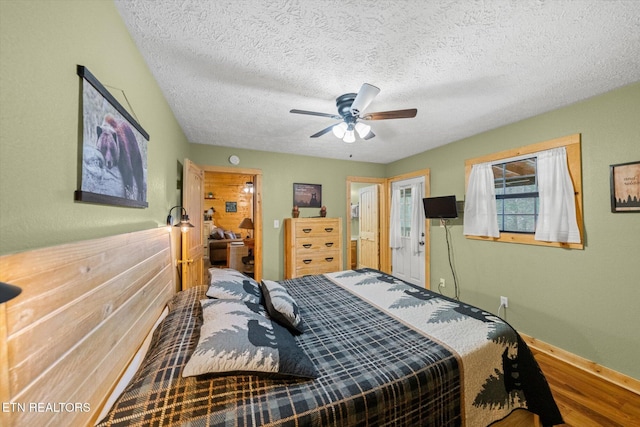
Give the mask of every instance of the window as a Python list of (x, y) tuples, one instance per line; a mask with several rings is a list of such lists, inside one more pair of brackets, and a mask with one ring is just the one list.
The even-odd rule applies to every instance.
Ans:
[(400, 189), (400, 218), (401, 236), (406, 238), (410, 237), (411, 233), (412, 207), (412, 202), (411, 187), (405, 187)]
[(532, 157), (525, 159), (505, 162), (492, 165), (495, 185), (496, 201), (499, 231), (504, 232), (527, 233), (535, 234), (535, 226), (539, 209), (539, 196), (536, 175), (537, 157)]
[(536, 175), (537, 169), (536, 153), (561, 147), (565, 147), (569, 172), (575, 193), (576, 219), (581, 236), (583, 236), (582, 211), (582, 200), (580, 150), (580, 134), (576, 134), (472, 159), (465, 160), (465, 186), (469, 185), (469, 176), (474, 165), (478, 165), (486, 163), (490, 164), (493, 172), (496, 197), (496, 206), (500, 233), (500, 237), (487, 237), (466, 235), (466, 238), (473, 239), (579, 249), (583, 249), (583, 243), (570, 243), (538, 241), (534, 239), (535, 226), (539, 209), (538, 184)]

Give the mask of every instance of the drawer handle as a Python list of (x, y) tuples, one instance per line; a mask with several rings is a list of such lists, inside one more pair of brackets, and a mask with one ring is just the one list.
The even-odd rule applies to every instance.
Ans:
[(304, 258), (303, 263), (308, 264), (310, 264), (312, 261), (312, 259), (305, 259)]
[(310, 228), (306, 228), (302, 230), (304, 233), (310, 233), (312, 229)]
[(325, 246), (330, 247), (334, 246), (333, 245), (333, 242), (327, 242), (326, 241)]
[(311, 245), (313, 244), (303, 244), (302, 246), (307, 249), (313, 246)]
[(326, 227), (325, 230), (327, 232), (332, 232), (333, 230), (333, 228), (331, 227)]
[(332, 262), (334, 258), (335, 257), (327, 257), (324, 259), (328, 262)]

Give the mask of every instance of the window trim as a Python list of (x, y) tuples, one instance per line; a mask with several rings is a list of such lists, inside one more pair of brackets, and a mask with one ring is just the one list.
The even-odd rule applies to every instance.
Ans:
[(581, 243), (569, 243), (536, 241), (533, 234), (501, 232), (499, 238), (465, 235), (467, 239), (504, 242), (576, 249), (584, 249), (583, 210), (581, 158), (581, 134), (575, 134), (537, 143), (514, 149), (507, 150), (483, 156), (465, 160), (465, 195), (468, 187), (469, 176), (473, 165), (483, 163), (494, 163), (516, 157), (529, 155), (554, 148), (565, 147), (567, 154), (567, 163), (575, 194), (577, 222), (580, 233)]

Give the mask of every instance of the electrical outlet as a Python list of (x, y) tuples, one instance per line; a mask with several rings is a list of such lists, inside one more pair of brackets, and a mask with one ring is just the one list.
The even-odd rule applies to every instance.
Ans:
[(274, 225), (273, 223), (274, 228), (278, 228), (280, 227), (280, 223), (279, 220), (275, 219), (277, 220), (274, 220)]
[(445, 280), (444, 278), (440, 278), (439, 285), (437, 286), (441, 287), (445, 287), (446, 286), (445, 284)]
[(505, 307), (506, 309), (508, 306), (508, 298), (504, 296), (501, 296), (500, 298), (500, 302), (501, 306)]

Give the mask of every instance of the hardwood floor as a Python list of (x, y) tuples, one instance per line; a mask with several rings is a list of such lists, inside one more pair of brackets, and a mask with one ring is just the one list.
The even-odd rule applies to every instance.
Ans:
[(536, 359), (547, 379), (565, 422), (562, 427), (589, 427), (594, 426), (619, 427), (640, 427), (640, 395), (618, 386), (599, 379), (593, 375), (541, 352), (532, 349)]

